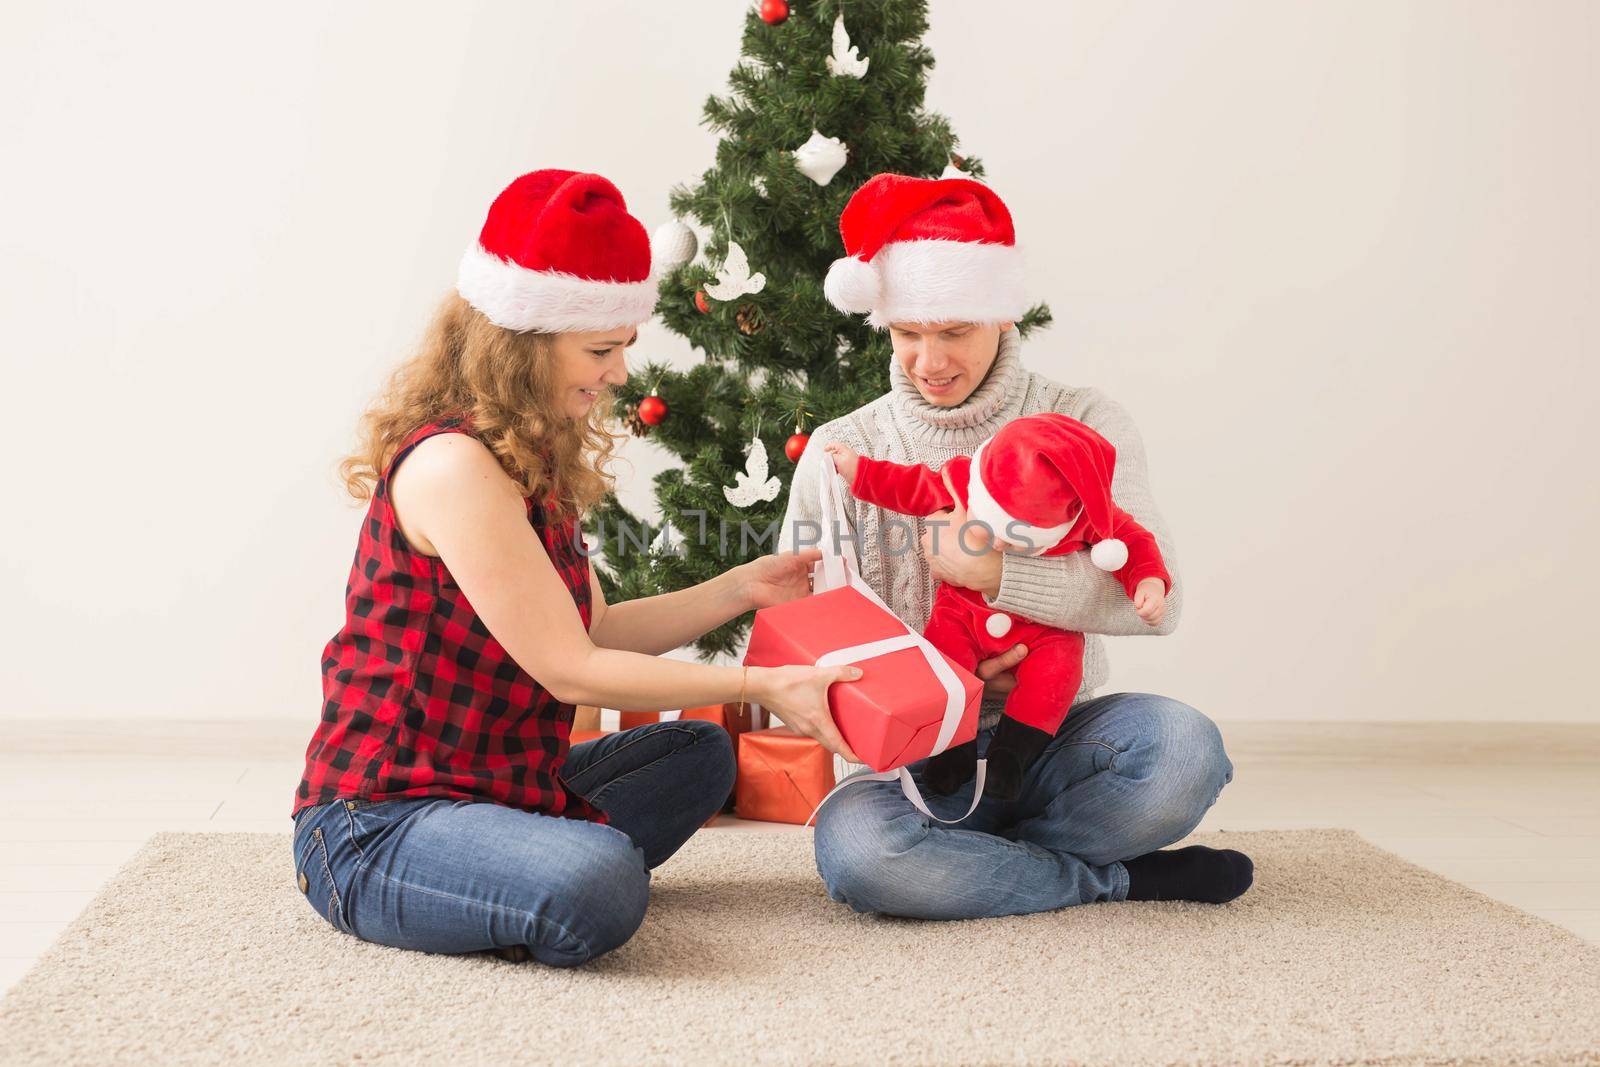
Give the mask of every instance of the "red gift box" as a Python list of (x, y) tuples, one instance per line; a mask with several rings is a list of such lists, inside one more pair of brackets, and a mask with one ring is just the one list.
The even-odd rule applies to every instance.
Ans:
[(735, 806), (736, 813), (743, 819), (804, 824), (834, 784), (833, 756), (818, 743), (785, 727), (746, 732), (739, 740)]
[[(906, 648), (854, 662), (864, 673), (860, 680), (835, 684), (828, 690), (832, 716), (849, 747), (875, 771), (886, 771), (929, 756), (938, 738), (946, 706), (946, 693), (920, 649)], [(757, 610), (744, 663), (752, 666), (811, 665), (828, 652), (908, 634), (907, 626), (896, 616), (854, 588), (844, 587)], [(981, 680), (943, 656), (963, 689), (963, 709), (950, 748), (975, 738), (983, 687)]]

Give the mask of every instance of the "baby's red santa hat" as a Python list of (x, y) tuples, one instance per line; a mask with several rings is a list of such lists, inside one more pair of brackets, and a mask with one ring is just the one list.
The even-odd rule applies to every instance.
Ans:
[(834, 306), (848, 313), (866, 313), (870, 324), (883, 328), (893, 322), (1015, 322), (1025, 311), (1022, 262), (1009, 209), (988, 186), (967, 178), (924, 179), (892, 174), (878, 174), (856, 191), (841, 214), (840, 229), (847, 256), (832, 263), (825, 280), (825, 295)]
[(1127, 546), (1111, 536), (1116, 512), (1111, 492), (1116, 450), (1104, 437), (1080, 421), (1051, 412), (1013, 420), (981, 445), (973, 456), (969, 478), (968, 517), (988, 524), (996, 537), (1031, 548), (1034, 555), (1055, 546), (1068, 534), (1081, 515), (1087, 515), (1092, 562), (1102, 570), (1115, 571), (1127, 563)]
[(600, 331), (640, 323), (652, 315), (657, 297), (656, 279), (651, 276), (651, 243), (645, 227), (628, 212), (621, 192), (603, 176), (549, 168), (520, 176), (501, 192), (491, 206), (477, 243), (463, 254), (456, 287), (463, 298), (497, 326), (520, 332)]

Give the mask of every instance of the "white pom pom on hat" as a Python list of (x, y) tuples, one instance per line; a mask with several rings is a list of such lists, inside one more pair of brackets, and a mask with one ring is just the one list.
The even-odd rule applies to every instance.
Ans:
[(1127, 563), (1129, 555), (1126, 543), (1117, 538), (1108, 538), (1095, 543), (1090, 550), (1091, 562), (1100, 570), (1111, 572), (1119, 570)]
[(854, 314), (868, 314), (876, 305), (880, 296), (881, 281), (878, 271), (872, 264), (858, 257), (852, 256), (835, 260), (830, 266), (825, 278), (824, 291), (828, 301), (841, 311)]

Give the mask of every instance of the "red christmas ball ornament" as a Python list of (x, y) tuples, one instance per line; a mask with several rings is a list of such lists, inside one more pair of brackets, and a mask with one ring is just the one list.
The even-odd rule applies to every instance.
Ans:
[(710, 309), (708, 296), (704, 290), (699, 290), (695, 293), (694, 300), (695, 305), (701, 313), (709, 313)]
[(810, 439), (810, 434), (797, 432), (788, 438), (785, 447), (785, 453), (791, 462), (798, 462), (807, 446)]
[(776, 25), (783, 23), (790, 16), (789, 6), (786, 0), (762, 0), (760, 8), (760, 16), (767, 24)]
[(641, 400), (638, 406), (638, 418), (646, 424), (652, 426), (659, 425), (669, 414), (668, 404), (657, 395), (653, 393)]

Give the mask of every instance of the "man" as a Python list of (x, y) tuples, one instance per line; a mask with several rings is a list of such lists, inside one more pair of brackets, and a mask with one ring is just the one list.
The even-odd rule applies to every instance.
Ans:
[[(1216, 726), (1197, 710), (1169, 698), (1144, 694), (1093, 694), (1109, 675), (1101, 635), (1170, 634), (1181, 615), (1182, 594), (1169, 533), (1150, 492), (1142, 440), (1127, 411), (1094, 389), (1063, 386), (1025, 369), (1014, 321), (1023, 313), (1022, 270), (1009, 211), (993, 190), (976, 181), (878, 175), (857, 191), (840, 218), (847, 255), (830, 269), (825, 288), (831, 303), (889, 331), (894, 351), (889, 394), (815, 430), (794, 474), (782, 535), (785, 549), (827, 527), (821, 508), (821, 478), (835, 476), (823, 446), (838, 441), (867, 456), (939, 467), (958, 454), (970, 454), (1008, 420), (1049, 410), (1076, 418), (1104, 435), (1118, 452), (1112, 488), (1116, 502), (1155, 535), (1173, 579), (1165, 620), (1153, 629), (1141, 620), (1120, 584), (1081, 553), (1047, 558), (995, 552), (976, 529), (957, 542), (966, 516), (958, 510), (943, 521), (910, 519), (846, 498), (863, 577), (907, 624), (919, 631), (927, 621), (936, 580), (980, 591), (995, 610), (1085, 633), (1084, 680), (1059, 731), (1030, 769), (1016, 801), (983, 800), (968, 819), (949, 827), (918, 813), (895, 782), (865, 782), (843, 790), (819, 813), (815, 841), (817, 866), (831, 897), (858, 910), (937, 920), (1029, 913), (1095, 901), (1178, 899), (1222, 903), (1244, 893), (1254, 876), (1251, 861), (1240, 852), (1199, 847), (1161, 851), (1193, 830), (1234, 773)], [(978, 667), (986, 689), (977, 742), (982, 757), (1026, 647), (1018, 646)], [(926, 797), (937, 815), (954, 819), (970, 806), (973, 781), (948, 796)]]

